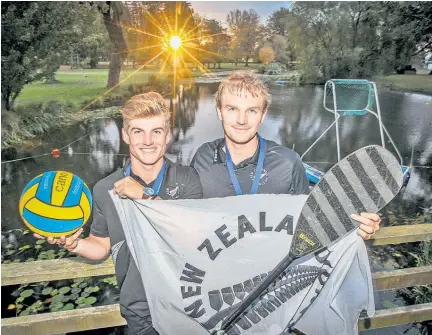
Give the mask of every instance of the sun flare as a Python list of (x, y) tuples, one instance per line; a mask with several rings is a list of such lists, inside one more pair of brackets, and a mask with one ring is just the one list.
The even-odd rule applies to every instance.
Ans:
[(208, 39), (219, 34), (197, 34), (197, 29), (201, 26), (203, 21), (197, 22), (191, 27), (186, 27), (192, 18), (192, 12), (184, 22), (180, 28), (177, 15), (181, 12), (179, 3), (176, 3), (176, 9), (174, 17), (168, 17), (164, 12), (159, 15), (153, 15), (145, 8), (143, 15), (153, 27), (156, 27), (157, 31), (139, 29), (133, 26), (124, 24), (116, 24), (129, 32), (144, 36), (152, 41), (144, 44), (137, 44), (135, 48), (121, 50), (115, 53), (131, 53), (148, 52), (148, 57), (144, 58), (138, 68), (121, 80), (114, 86), (103, 92), (80, 110), (85, 110), (96, 101), (100, 99), (133, 76), (148, 66), (155, 66), (159, 67), (159, 74), (165, 74), (172, 77), (173, 89), (173, 97), (176, 97), (176, 88), (177, 80), (192, 77), (192, 68), (197, 68), (201, 73), (212, 74), (211, 70), (205, 68), (204, 64), (200, 61), (198, 56), (203, 54), (223, 56), (205, 49), (205, 46)]
[(172, 36), (170, 40), (170, 44), (171, 48), (175, 50), (179, 49), (182, 43), (181, 38), (178, 36)]

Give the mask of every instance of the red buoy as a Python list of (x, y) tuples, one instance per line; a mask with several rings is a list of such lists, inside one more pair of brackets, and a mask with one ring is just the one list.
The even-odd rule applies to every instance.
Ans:
[(60, 150), (56, 148), (54, 149), (52, 149), (51, 153), (54, 158), (58, 158), (60, 154)]

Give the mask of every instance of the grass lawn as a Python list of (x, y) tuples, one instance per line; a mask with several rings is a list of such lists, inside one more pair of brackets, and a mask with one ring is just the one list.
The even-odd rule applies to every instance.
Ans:
[[(47, 84), (43, 81), (26, 85), (17, 99), (16, 106), (21, 106), (29, 104), (47, 101), (52, 101), (71, 102), (78, 108), (86, 101), (92, 100), (105, 91), (108, 77), (108, 69), (84, 69), (80, 70), (72, 70), (58, 71), (55, 78), (60, 82), (53, 84)], [(152, 74), (157, 74), (159, 69), (149, 67), (146, 69), (138, 72), (125, 81), (109, 93), (115, 95), (117, 94), (121, 95), (133, 83), (146, 83)], [(234, 63), (225, 63), (221, 65), (221, 69), (215, 69), (211, 68), (210, 71), (217, 72), (219, 71), (248, 69), (240, 62), (236, 67)], [(128, 68), (122, 72), (121, 79), (128, 77), (135, 69)], [(200, 71), (195, 71), (191, 73), (195, 77), (202, 75)], [(257, 68), (258, 64), (253, 63), (249, 65), (249, 69)], [(192, 69), (192, 63), (190, 68)]]
[[(60, 82), (53, 84), (47, 84), (43, 81), (26, 85), (16, 101), (17, 106), (46, 101), (54, 101), (71, 102), (78, 107), (85, 101), (93, 99), (106, 90), (108, 69), (96, 70), (83, 69), (85, 70), (58, 71), (55, 78)], [(126, 80), (111, 92), (113, 94), (120, 93), (125, 90), (131, 83), (145, 83), (152, 74), (157, 72), (154, 70), (145, 70), (137, 73)], [(126, 71), (121, 74), (121, 79), (125, 78), (133, 72), (132, 71)]]
[(417, 74), (415, 75), (391, 75), (377, 78), (377, 84), (382, 87), (385, 87), (389, 89), (394, 90), (432, 94), (432, 75), (422, 74)]

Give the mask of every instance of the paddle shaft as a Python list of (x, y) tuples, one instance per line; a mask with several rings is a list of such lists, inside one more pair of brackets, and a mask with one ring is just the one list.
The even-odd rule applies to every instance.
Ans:
[[(227, 317), (222, 323), (220, 330), (224, 331), (228, 329), (231, 325), (240, 315), (244, 313), (249, 306), (258, 298), (262, 295), (262, 294), (269, 286), (273, 282), (274, 282), (291, 263), (298, 258), (298, 257), (290, 253), (270, 272), (270, 273), (239, 305), (230, 316)], [(216, 334), (224, 334), (218, 332)]]

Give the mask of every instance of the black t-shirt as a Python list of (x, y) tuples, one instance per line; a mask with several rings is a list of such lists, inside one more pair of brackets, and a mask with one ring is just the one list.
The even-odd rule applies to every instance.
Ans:
[[(100, 181), (93, 188), (93, 221), (91, 225), (91, 234), (98, 237), (110, 237), (111, 252), (115, 267), (115, 271), (120, 292), (120, 310), (122, 315), (127, 321), (131, 334), (156, 334), (152, 327), (150, 312), (141, 278), (136, 265), (130, 253), (119, 217), (108, 191), (113, 189), (114, 183), (125, 177), (125, 168), (118, 170)], [(197, 199), (202, 198), (202, 190), (198, 174), (193, 168), (177, 165), (166, 159), (166, 169), (159, 195), (163, 200), (184, 199)], [(145, 183), (137, 176), (131, 175), (143, 184)], [(146, 185), (151, 187), (153, 183)]]
[[(264, 140), (265, 152), (264, 167), (260, 177), (260, 182), (257, 194), (306, 194), (309, 190), (309, 184), (304, 167), (298, 154), (288, 148), (282, 146), (272, 141)], [(204, 198), (235, 196), (236, 194), (229, 175), (226, 163), (226, 158), (224, 146), (225, 142), (223, 138), (203, 144), (197, 151), (191, 163), (198, 173), (202, 184)], [(254, 178), (259, 154), (258, 148), (254, 155), (234, 166), (235, 172), (239, 181), (243, 194), (249, 194)]]

